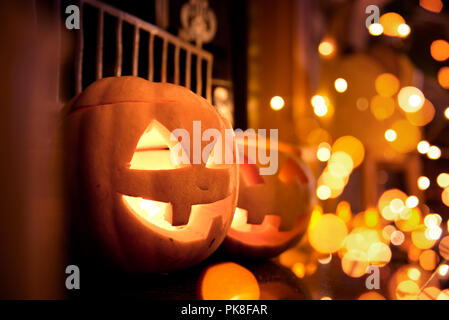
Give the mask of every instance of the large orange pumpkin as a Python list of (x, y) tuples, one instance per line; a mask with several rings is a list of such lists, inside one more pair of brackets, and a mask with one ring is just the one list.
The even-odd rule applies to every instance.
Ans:
[[(226, 251), (239, 256), (257, 258), (267, 258), (275, 256), (295, 244), (305, 232), (315, 202), (314, 193), (315, 182), (311, 170), (299, 159), (299, 152), (287, 144), (279, 143), (278, 147), (269, 151), (278, 153), (278, 171), (273, 175), (259, 175), (260, 163), (252, 164), (246, 159), (244, 164), (240, 164), (240, 181), (238, 202), (234, 217), (223, 246)], [(249, 150), (245, 149), (246, 157)]]
[[(94, 83), (72, 102), (66, 115), (67, 151), (67, 165), (70, 188), (71, 206), (75, 214), (76, 231), (86, 247), (97, 244), (98, 255), (104, 254), (122, 269), (134, 272), (160, 272), (183, 268), (196, 264), (212, 254), (223, 240), (231, 222), (236, 202), (238, 183), (238, 168), (235, 164), (223, 165), (204, 163), (194, 164), (193, 139), (197, 139), (207, 129), (216, 129), (225, 137), (225, 129), (230, 129), (207, 101), (185, 88), (171, 84), (153, 83), (137, 77), (104, 78)], [(188, 164), (175, 164), (170, 158), (170, 151), (179, 141), (170, 141), (170, 134), (176, 129), (185, 129), (190, 135), (190, 150), (185, 150), (190, 158)], [(194, 131), (194, 121), (201, 121), (201, 130)], [(201, 140), (201, 151), (209, 142)]]

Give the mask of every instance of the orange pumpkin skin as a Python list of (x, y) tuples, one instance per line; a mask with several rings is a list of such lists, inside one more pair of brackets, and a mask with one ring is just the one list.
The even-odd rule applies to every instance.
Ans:
[[(185, 88), (171, 84), (153, 83), (137, 77), (118, 77), (99, 80), (90, 86), (68, 106), (68, 112), (65, 118), (67, 155), (66, 162), (71, 208), (74, 214), (73, 222), (82, 250), (98, 250), (90, 254), (104, 257), (122, 270), (133, 272), (162, 272), (184, 268), (199, 263), (215, 251), (223, 240), (231, 222), (238, 191), (238, 168), (235, 164), (222, 166), (218, 168), (210, 168), (203, 164), (189, 164), (175, 169), (132, 168), (134, 156), (140, 152), (159, 152), (138, 147), (144, 133), (154, 124), (159, 128), (159, 134), (170, 144), (167, 134), (178, 128), (186, 129), (190, 134), (190, 149), (193, 145), (193, 121), (201, 121), (201, 133), (207, 128), (217, 128), (223, 136), (228, 126), (207, 101)], [(160, 220), (155, 220), (134, 204), (155, 204), (154, 200), (171, 209), (172, 221), (177, 227)], [(208, 142), (201, 141), (201, 151)]]
[(238, 202), (236, 211), (223, 246), (227, 252), (240, 257), (261, 258), (267, 258), (274, 257), (297, 243), (305, 232), (316, 200), (314, 195), (315, 183), (313, 175), (309, 168), (304, 164), (290, 146), (279, 143), (278, 155), (279, 159), (277, 175), (271, 175), (259, 176), (257, 164), (240, 164), (240, 181)]

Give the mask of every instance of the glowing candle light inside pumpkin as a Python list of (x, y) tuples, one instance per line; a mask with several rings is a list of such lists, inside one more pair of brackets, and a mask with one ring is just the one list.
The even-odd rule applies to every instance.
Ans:
[(242, 209), (240, 208), (236, 208), (232, 222), (231, 227), (237, 230), (242, 231), (248, 232), (251, 231), (251, 225), (247, 223), (248, 214), (247, 210)]

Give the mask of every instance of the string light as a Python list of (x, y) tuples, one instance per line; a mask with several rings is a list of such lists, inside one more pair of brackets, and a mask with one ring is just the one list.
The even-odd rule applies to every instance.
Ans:
[(373, 23), (369, 26), (368, 30), (371, 35), (376, 36), (380, 36), (383, 32), (383, 26), (379, 23)]
[(325, 39), (327, 40), (323, 40), (319, 45), (318, 50), (321, 55), (327, 57), (331, 56), (334, 52), (335, 50), (335, 46), (334, 41), (330, 39)]
[(430, 147), (427, 154), (428, 158), (434, 160), (439, 159), (441, 156), (441, 149), (439, 147), (435, 146), (430, 146)]
[(321, 200), (326, 200), (330, 198), (331, 194), (331, 190), (329, 187), (325, 185), (322, 185), (318, 187), (316, 191), (317, 197)]
[(417, 183), (418, 183), (418, 187), (420, 190), (424, 190), (428, 189), (430, 185), (430, 181), (428, 177), (422, 176), (420, 178), (419, 176)]
[(445, 173), (442, 173), (438, 175), (437, 179), (437, 183), (441, 188), (445, 188), (449, 186), (449, 174)]
[(403, 38), (408, 36), (410, 33), (410, 28), (407, 24), (403, 23), (398, 26), (397, 31), (399, 35), (399, 36)]
[(325, 162), (329, 160), (331, 155), (331, 146), (327, 143), (321, 143), (318, 148), (317, 151), (317, 159), (322, 162)]
[(280, 110), (284, 107), (285, 103), (283, 98), (279, 96), (273, 96), (270, 101), (270, 105), (271, 109), (275, 110), (276, 111)]
[(418, 152), (422, 154), (427, 154), (428, 150), (429, 152), (430, 145), (428, 141), (423, 140), (418, 143), (417, 148)]
[(392, 142), (396, 140), (397, 139), (397, 135), (396, 131), (392, 129), (388, 129), (385, 133), (385, 139), (390, 142)]
[(409, 196), (406, 201), (406, 206), (409, 208), (413, 208), (417, 207), (419, 203), (419, 199), (415, 196)]
[(314, 108), (314, 113), (319, 117), (324, 117), (328, 112), (328, 108), (325, 97), (320, 95), (316, 95), (312, 97), (311, 102), (311, 103)]
[(445, 117), (448, 119), (449, 119), (449, 107), (447, 107), (444, 112)]
[(337, 92), (342, 93), (346, 91), (348, 86), (347, 81), (345, 79), (341, 78), (337, 78), (334, 83), (334, 86)]

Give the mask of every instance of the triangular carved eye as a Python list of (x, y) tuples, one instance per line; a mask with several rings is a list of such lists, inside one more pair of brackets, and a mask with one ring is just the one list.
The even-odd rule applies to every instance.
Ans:
[(278, 174), (278, 178), (285, 184), (289, 185), (293, 185), (295, 181), (299, 180), (299, 181), (302, 185), (306, 185), (308, 183), (308, 179), (306, 175), (302, 169), (295, 161), (290, 158), (284, 163), (284, 164)]
[(137, 144), (136, 149), (130, 162), (130, 169), (139, 170), (167, 170), (179, 168), (183, 166), (182, 164), (178, 164), (172, 161), (170, 157), (171, 151), (170, 149), (173, 144), (178, 142), (170, 141), (170, 133), (167, 128), (166, 128), (157, 121), (152, 121), (145, 131), (145, 132), (140, 138)]

